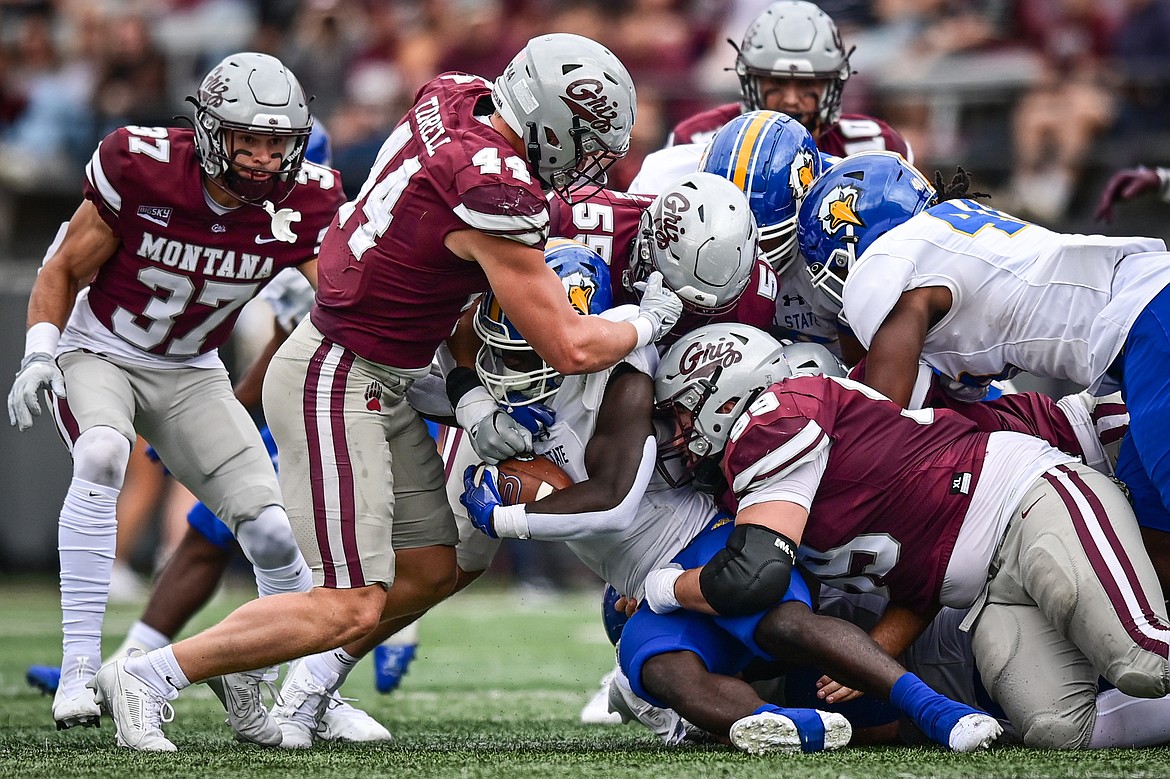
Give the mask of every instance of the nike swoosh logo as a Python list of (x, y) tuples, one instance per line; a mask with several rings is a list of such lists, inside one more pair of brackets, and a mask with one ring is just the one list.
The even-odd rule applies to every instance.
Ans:
[(1022, 519), (1026, 518), (1026, 517), (1035, 506), (1043, 499), (1039, 498), (1031, 504), (1031, 505), (1021, 512), (1020, 517)]
[(254, 239), (256, 244), (265, 244), (273, 242), (278, 240), (276, 237), (262, 238), (256, 235)]

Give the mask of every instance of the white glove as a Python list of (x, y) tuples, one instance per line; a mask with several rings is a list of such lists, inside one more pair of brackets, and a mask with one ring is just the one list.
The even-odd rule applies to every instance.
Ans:
[(455, 409), (456, 419), (460, 426), (468, 431), (473, 450), (483, 461), (493, 464), (517, 455), (532, 452), (533, 444), (532, 434), (501, 409), (485, 388), (478, 387), (462, 395)]
[(681, 605), (677, 599), (675, 592), (675, 583), (684, 573), (682, 566), (676, 563), (670, 563), (666, 567), (653, 570), (648, 574), (644, 583), (645, 594), (644, 602), (654, 613), (661, 614), (669, 613), (679, 609)]
[(51, 355), (43, 352), (35, 352), (25, 357), (8, 396), (8, 407), (10, 423), (23, 432), (33, 425), (33, 416), (39, 416), (42, 412), (39, 396), (39, 392), (42, 387), (48, 387), (60, 398), (66, 398), (66, 392), (64, 376)]
[[(674, 292), (663, 285), (663, 277), (660, 271), (653, 271), (645, 282), (635, 286), (641, 288), (642, 296), (640, 301), (638, 318), (646, 320), (650, 331), (650, 342), (658, 341), (669, 331), (681, 316), (683, 309), (682, 301)], [(639, 338), (639, 346), (646, 345)]]

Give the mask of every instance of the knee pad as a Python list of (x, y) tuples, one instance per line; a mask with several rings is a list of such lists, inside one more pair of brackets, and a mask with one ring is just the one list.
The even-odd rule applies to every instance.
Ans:
[(783, 535), (761, 525), (745, 524), (736, 526), (728, 538), (724, 549), (718, 551), (703, 568), (699, 576), (700, 590), (710, 606), (722, 616), (743, 616), (755, 613), (778, 603), (788, 589), (795, 560), (796, 545)]
[(72, 453), (74, 465), (73, 469), (75, 478), (119, 490), (122, 486), (131, 449), (131, 442), (123, 435), (111, 427), (98, 425), (82, 432), (74, 443)]
[(256, 518), (240, 522), (237, 528), (237, 539), (246, 556), (253, 565), (260, 569), (271, 569), (283, 567), (295, 561), (300, 553), (293, 536), (287, 515), (282, 507), (276, 506), (268, 506), (262, 510)]

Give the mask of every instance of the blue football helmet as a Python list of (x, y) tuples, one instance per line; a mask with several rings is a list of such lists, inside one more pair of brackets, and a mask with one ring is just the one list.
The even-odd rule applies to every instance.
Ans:
[(814, 284), (839, 308), (842, 304), (844, 280), (853, 262), (879, 237), (935, 203), (938, 195), (930, 182), (898, 154), (886, 151), (865, 151), (845, 158), (828, 170), (813, 184), (799, 212), (798, 227), (799, 244)]
[(796, 227), (798, 210), (812, 183), (821, 172), (821, 157), (808, 130), (799, 122), (784, 114), (772, 111), (754, 111), (740, 115), (722, 127), (705, 150), (698, 170), (715, 174), (732, 181), (746, 194), (759, 230), (759, 246), (764, 257), (779, 274), (795, 259), (797, 242)]
[[(529, 405), (546, 400), (555, 394), (564, 378), (535, 352), (507, 317), (494, 293), (488, 292), (482, 298), (472, 326), (483, 343), (477, 355), (476, 371), (483, 384), (498, 402), (506, 408)], [(598, 253), (581, 243), (569, 239), (555, 238), (547, 242), (545, 252), (546, 263), (560, 276), (569, 304), (581, 315), (598, 314), (612, 307), (613, 303), (609, 268)]]
[(328, 167), (332, 167), (332, 153), (330, 136), (321, 123), (315, 122), (308, 140), (304, 154), (304, 160)]

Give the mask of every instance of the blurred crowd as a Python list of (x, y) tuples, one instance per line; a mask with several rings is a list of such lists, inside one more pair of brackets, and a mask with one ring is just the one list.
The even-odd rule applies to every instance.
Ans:
[[(116, 126), (173, 124), (198, 78), (211, 63), (234, 50), (251, 49), (275, 54), (293, 69), (314, 99), (312, 109), (333, 135), (336, 162), (351, 192), (360, 185), (381, 141), (408, 105), (416, 88), (439, 71), (458, 70), (494, 78), (527, 38), (545, 31), (577, 32), (607, 44), (628, 65), (638, 88), (639, 112), (632, 154), (614, 174), (618, 186), (629, 182), (645, 154), (661, 146), (671, 125), (700, 109), (736, 97), (732, 46), (768, 0), (0, 0), (0, 186), (18, 190), (59, 184), (71, 187), (99, 138)], [(1088, 161), (1112, 166), (1170, 161), (1170, 45), (1170, 0), (825, 0), (819, 4), (839, 25), (857, 72), (845, 93), (845, 109), (886, 118), (911, 141), (921, 168), (961, 162), (1002, 175), (1006, 206), (1050, 222), (1064, 216)]]

